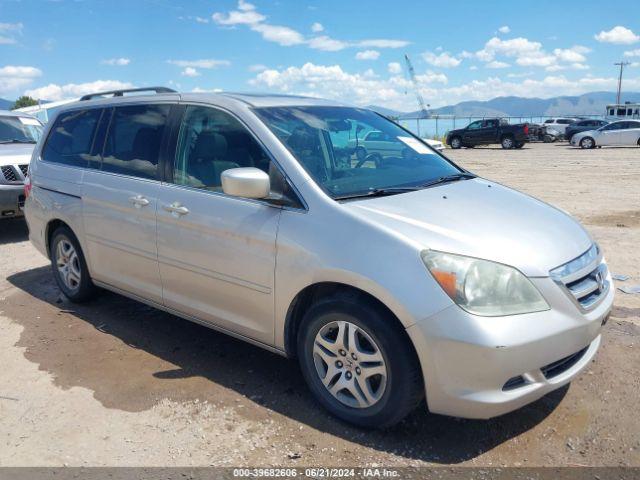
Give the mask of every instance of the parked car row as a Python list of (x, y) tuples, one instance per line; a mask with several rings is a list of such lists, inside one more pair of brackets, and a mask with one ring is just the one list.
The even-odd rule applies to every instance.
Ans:
[(609, 123), (597, 129), (584, 131), (574, 134), (571, 139), (571, 145), (585, 149), (588, 149), (605, 146), (632, 146), (636, 145), (640, 147), (640, 121), (633, 120), (621, 121)]

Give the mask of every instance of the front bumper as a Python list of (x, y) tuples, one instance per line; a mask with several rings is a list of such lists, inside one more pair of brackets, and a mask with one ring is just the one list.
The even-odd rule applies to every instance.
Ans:
[(0, 220), (2, 219), (23, 216), (22, 208), (23, 208), (25, 199), (24, 194), (24, 189), (23, 185), (0, 185)]
[[(480, 317), (472, 315), (454, 305), (406, 329), (418, 353), (425, 381), (427, 404), (431, 412), (459, 417), (485, 419), (501, 415), (519, 408), (568, 383), (582, 371), (594, 357), (601, 341), (601, 326), (612, 308), (614, 289), (610, 288), (598, 306), (587, 313), (581, 312), (563, 291), (549, 278), (531, 279), (552, 307), (544, 312), (503, 317)], [(544, 368), (578, 352), (582, 353), (552, 370)], [(524, 381), (510, 385), (506, 382), (519, 377)]]

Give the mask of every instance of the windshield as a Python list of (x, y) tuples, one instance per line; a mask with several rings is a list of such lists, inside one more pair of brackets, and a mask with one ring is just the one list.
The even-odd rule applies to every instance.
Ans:
[(415, 137), (392, 122), (372, 111), (347, 107), (269, 107), (254, 110), (260, 118), (283, 143), (317, 183), (333, 198), (342, 198), (379, 190), (401, 187), (420, 187), (439, 178), (460, 173), (462, 171)]
[(28, 117), (0, 116), (0, 143), (37, 143), (41, 136), (43, 128), (41, 123), (37, 119)]

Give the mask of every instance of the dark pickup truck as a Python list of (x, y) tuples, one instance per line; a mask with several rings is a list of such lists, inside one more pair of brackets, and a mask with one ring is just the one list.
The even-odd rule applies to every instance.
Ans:
[(465, 128), (453, 130), (447, 133), (446, 142), (451, 148), (456, 149), (463, 147), (471, 148), (477, 145), (483, 145), (500, 143), (504, 149), (518, 148), (522, 148), (529, 138), (529, 128), (528, 124), (509, 124), (506, 120), (495, 118), (475, 121), (471, 123)]

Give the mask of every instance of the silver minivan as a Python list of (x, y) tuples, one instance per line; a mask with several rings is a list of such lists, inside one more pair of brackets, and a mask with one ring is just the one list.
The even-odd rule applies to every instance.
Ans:
[[(32, 243), (50, 259), (57, 284), (70, 301), (88, 301), (100, 286), (287, 356), (297, 358), (310, 389), (322, 405), (338, 417), (361, 426), (387, 427), (401, 420), (425, 398), (430, 412), (469, 418), (489, 418), (517, 409), (568, 383), (593, 360), (601, 340), (601, 329), (612, 307), (614, 290), (601, 250), (580, 224), (559, 209), (466, 171), (403, 128), (372, 111), (320, 99), (243, 94), (181, 94), (156, 87), (150, 95), (126, 90), (90, 95), (63, 108), (50, 122), (32, 157), (25, 209)], [(362, 139), (373, 130), (388, 138), (388, 149), (361, 154)]]

